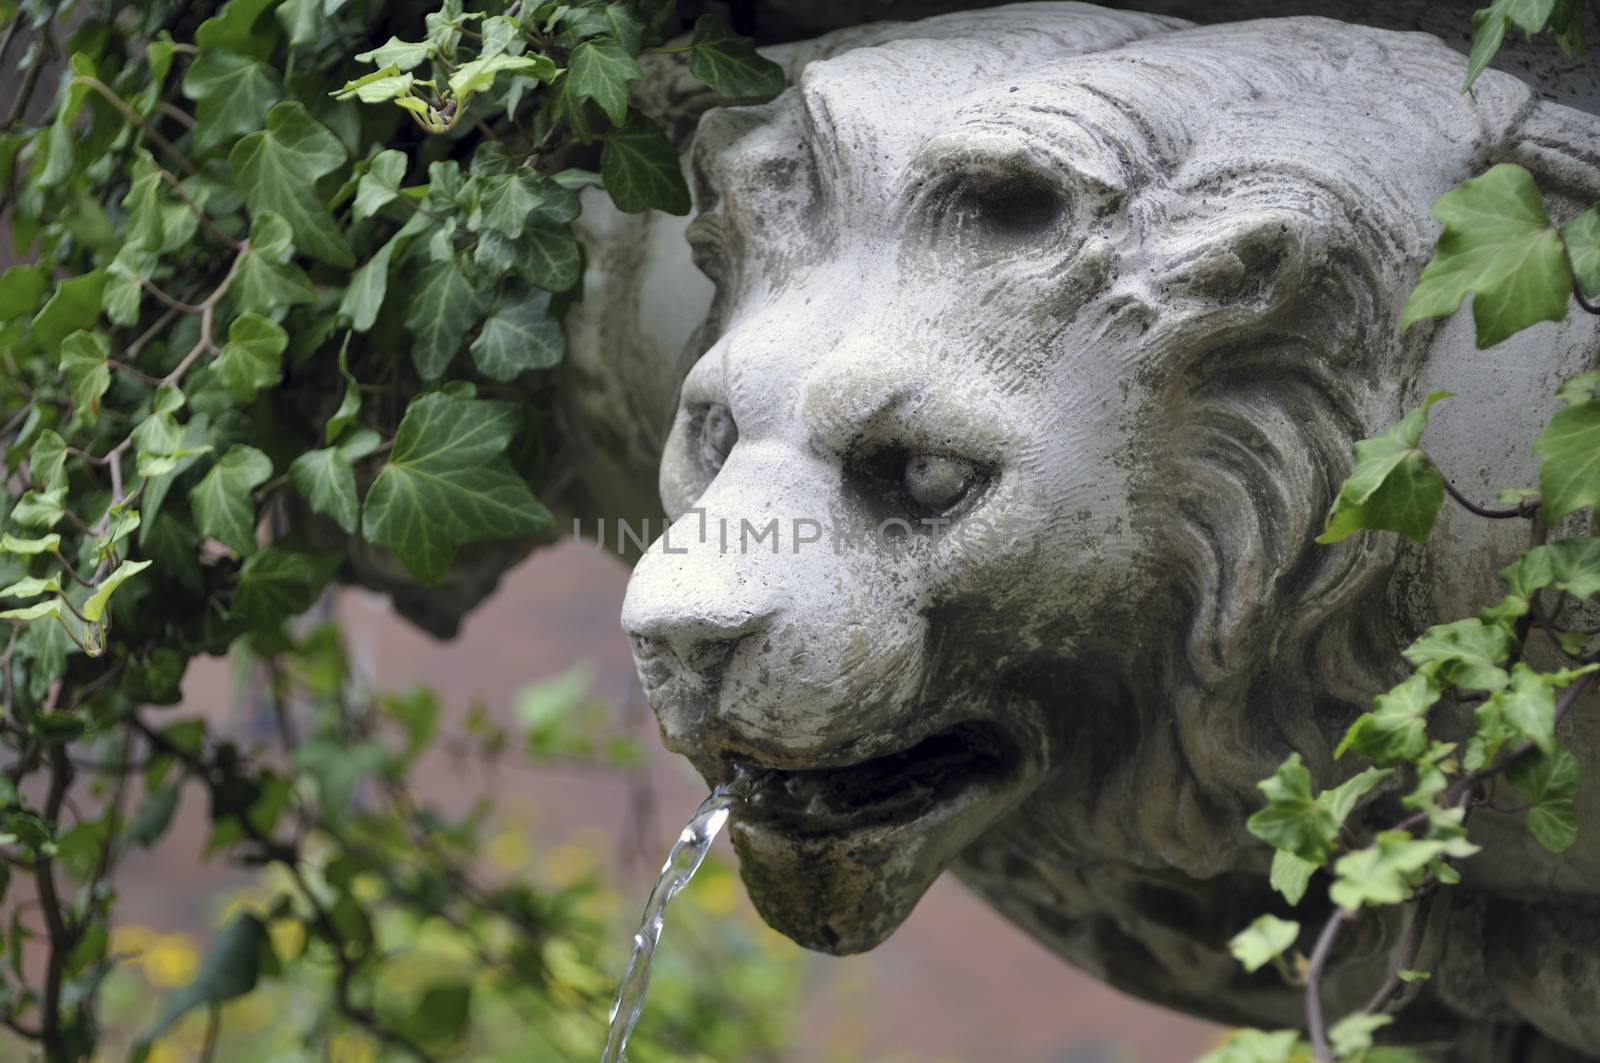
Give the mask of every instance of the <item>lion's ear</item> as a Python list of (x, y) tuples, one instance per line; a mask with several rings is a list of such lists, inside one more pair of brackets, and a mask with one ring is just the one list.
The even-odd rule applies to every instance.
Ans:
[(1277, 308), (1291, 300), (1302, 284), (1308, 255), (1302, 219), (1291, 211), (1260, 210), (1241, 215), (1214, 217), (1180, 235), (1183, 244), (1158, 282), (1160, 290), (1178, 297), (1219, 304), (1239, 306), (1257, 314)]

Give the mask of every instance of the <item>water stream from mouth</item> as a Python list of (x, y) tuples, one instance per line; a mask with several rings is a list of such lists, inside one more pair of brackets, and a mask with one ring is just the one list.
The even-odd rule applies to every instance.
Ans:
[(718, 785), (696, 811), (673, 846), (647, 902), (639, 928), (634, 935), (631, 955), (610, 1014), (610, 1025), (601, 1063), (622, 1063), (628, 1040), (643, 1010), (654, 955), (663, 929), (667, 905), (695, 874), (729, 816), (730, 810), (739, 799), (737, 781)]

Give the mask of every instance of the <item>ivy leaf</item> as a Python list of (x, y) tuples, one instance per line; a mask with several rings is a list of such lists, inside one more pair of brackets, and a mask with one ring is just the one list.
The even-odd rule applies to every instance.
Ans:
[(402, 71), (410, 71), (428, 59), (436, 51), (433, 42), (406, 42), (392, 35), (384, 45), (366, 52), (356, 54), (354, 58), (359, 61), (372, 63), (381, 67), (393, 66)]
[(515, 265), (518, 275), (531, 284), (552, 292), (566, 291), (576, 285), (582, 274), (582, 254), (579, 244), (569, 225), (534, 222), (528, 225), (515, 247), (518, 256)]
[(1298, 1030), (1265, 1031), (1250, 1029), (1234, 1031), (1220, 1047), (1200, 1059), (1196, 1063), (1299, 1063), (1307, 1058)]
[(359, 505), (353, 462), (373, 452), (380, 443), (376, 432), (364, 429), (354, 433), (338, 446), (304, 452), (291, 463), (288, 474), (291, 482), (314, 511), (333, 519), (347, 534), (356, 534), (359, 516)]
[(400, 424), (389, 460), (368, 492), (363, 513), (363, 535), (368, 541), (391, 550), (420, 582), (437, 583), (447, 574), (457, 547), (466, 542), (534, 535), (548, 530), (551, 517), (503, 456), (516, 426), (516, 410), (504, 404), (459, 398), (435, 392), (412, 401)]
[(1432, 677), (1441, 684), (1472, 690), (1495, 691), (1505, 688), (1511, 680), (1500, 665), (1516, 650), (1517, 639), (1500, 626), (1486, 625), (1476, 617), (1451, 623), (1432, 627), (1402, 653), (1404, 657), (1420, 672)]
[(46, 594), (59, 593), (61, 589), (59, 576), (51, 576), (46, 578), (27, 577), (0, 588), (0, 598), (31, 598)]
[(88, 423), (94, 423), (100, 412), (102, 397), (110, 385), (110, 371), (106, 343), (99, 335), (80, 330), (66, 337), (60, 347), (60, 369), (70, 388), (74, 410)]
[(66, 487), (62, 486), (48, 491), (26, 491), (13, 507), (10, 516), (12, 522), (23, 528), (42, 529), (51, 527), (60, 521), (65, 514), (65, 503)]
[(33, 338), (47, 353), (57, 353), (66, 337), (79, 330), (91, 329), (98, 319), (104, 290), (108, 277), (103, 269), (59, 281), (54, 293), (32, 320), (29, 327)]
[(1443, 480), (1418, 446), (1433, 404), (1451, 396), (1451, 392), (1430, 391), (1422, 406), (1407, 413), (1399, 422), (1375, 436), (1357, 443), (1353, 447), (1354, 466), (1327, 515), (1324, 530), (1315, 541), (1325, 544), (1337, 542), (1362, 529), (1396, 531), (1418, 542), (1426, 541), (1444, 497)]
[(1464, 91), (1469, 89), (1501, 48), (1506, 33), (1514, 22), (1530, 36), (1541, 31), (1549, 20), (1557, 0), (1494, 0), (1490, 7), (1475, 12), (1472, 20), (1473, 36)]
[(1318, 866), (1332, 853), (1340, 824), (1326, 804), (1315, 799), (1312, 794), (1310, 772), (1303, 766), (1299, 754), (1295, 753), (1279, 766), (1274, 775), (1256, 784), (1269, 800), (1267, 807), (1253, 814), (1246, 823), (1251, 834), (1281, 850), (1288, 851)]
[(230, 51), (203, 48), (186, 73), (182, 88), (184, 96), (197, 103), (195, 140), (198, 148), (210, 148), (262, 128), (268, 110), (281, 99), (282, 91), (277, 72), (262, 62)]
[(240, 568), (239, 578), (230, 602), (230, 610), (256, 627), (269, 627), (304, 612), (312, 606), (339, 566), (341, 559), (337, 553), (311, 553), (280, 544), (274, 544), (248, 558)]
[(1566, 247), (1570, 265), (1584, 295), (1590, 298), (1600, 297), (1600, 205), (1587, 210), (1561, 228), (1561, 234)]
[(159, 172), (153, 169), (132, 181), (128, 192), (120, 202), (125, 212), (126, 237), (129, 243), (140, 250), (157, 253), (163, 248), (165, 237), (160, 190), (162, 179)]
[(477, 202), (467, 221), (467, 229), (476, 232), (486, 228), (512, 238), (520, 237), (534, 211), (542, 205), (544, 198), (536, 178), (521, 168), (509, 173), (473, 178), (471, 183), (477, 186)]
[(15, 265), (0, 273), (0, 322), (9, 322), (34, 311), (48, 287), (48, 275), (41, 267), (28, 265)]
[(296, 249), (335, 267), (353, 266), (354, 257), (338, 225), (315, 190), (315, 180), (338, 169), (345, 161), (346, 151), (337, 138), (310, 116), (301, 103), (289, 101), (275, 105), (268, 113), (266, 129), (243, 137), (229, 154), (229, 165), (252, 212), (273, 211), (288, 223)]
[(1582, 600), (1600, 592), (1600, 537), (1576, 537), (1562, 540), (1529, 550), (1499, 574), (1512, 594), (1527, 600), (1540, 590), (1552, 587)]
[[(489, 90), (500, 73), (511, 73), (530, 77), (545, 83), (554, 78), (558, 70), (553, 60), (543, 55), (514, 56), (506, 54), (496, 54), (477, 58), (462, 65), (449, 77), (448, 88), (458, 99)], [(624, 87), (624, 101), (626, 101), (626, 91)]]
[(1373, 845), (1347, 854), (1333, 865), (1337, 879), (1330, 888), (1330, 898), (1342, 908), (1353, 911), (1364, 905), (1377, 906), (1402, 903), (1409, 898), (1423, 871), (1440, 856), (1466, 857), (1479, 849), (1463, 838), (1444, 840), (1414, 838), (1408, 831), (1386, 831), (1378, 834)]
[(0, 554), (9, 553), (30, 556), (34, 556), (44, 553), (58, 553), (61, 537), (55, 532), (40, 537), (25, 539), (8, 534), (0, 535)]
[(1600, 382), (1600, 373), (1587, 373), (1568, 381), (1557, 393), (1568, 404), (1556, 413), (1542, 434), (1535, 440), (1532, 449), (1542, 460), (1540, 471), (1540, 495), (1544, 523), (1552, 526), (1570, 513), (1600, 503), (1600, 399), (1589, 384)]
[(288, 335), (276, 322), (254, 313), (242, 314), (230, 324), (227, 341), (213, 363), (212, 370), (219, 380), (243, 402), (252, 401), (258, 390), (276, 386), (282, 379), (281, 357), (288, 344)]
[(251, 492), (272, 476), (272, 461), (262, 452), (249, 446), (235, 445), (217, 461), (191, 492), (190, 501), (197, 529), (203, 534), (222, 542), (242, 556), (254, 553), (257, 548), (255, 533), (255, 508)]
[(398, 67), (391, 65), (359, 78), (348, 81), (339, 89), (329, 94), (335, 99), (344, 100), (353, 96), (365, 103), (382, 103), (409, 95), (415, 79), (413, 75), (400, 72)]
[(689, 72), (724, 97), (741, 100), (754, 100), (772, 98), (784, 89), (786, 77), (783, 68), (778, 64), (761, 56), (750, 41), (736, 35), (721, 16), (707, 13), (697, 20), (690, 43)]
[(1253, 972), (1282, 956), (1285, 951), (1293, 947), (1300, 933), (1300, 924), (1267, 914), (1257, 918), (1243, 931), (1233, 937), (1229, 943), (1230, 950), (1248, 972)]
[(1335, 1023), (1328, 1031), (1329, 1043), (1338, 1059), (1343, 1060), (1354, 1057), (1372, 1047), (1372, 1037), (1375, 1032), (1393, 1022), (1393, 1016), (1384, 1014), (1371, 1014), (1364, 1012), (1355, 1012)]
[(470, 349), (474, 362), (486, 377), (499, 381), (511, 381), (524, 371), (549, 368), (559, 363), (565, 351), (565, 339), (561, 324), (549, 311), (550, 295), (546, 292), (535, 292), (515, 299), (501, 306), (488, 316)]
[(607, 115), (614, 126), (621, 127), (628, 118), (629, 81), (643, 79), (643, 71), (633, 56), (614, 39), (601, 37), (582, 42), (572, 51), (566, 76), (569, 91), (577, 98), (593, 100)]
[(601, 158), (601, 173), (606, 189), (617, 208), (629, 214), (653, 208), (677, 215), (687, 214), (691, 206), (690, 194), (681, 172), (678, 155), (667, 136), (654, 122), (636, 111), (628, 116), (626, 125), (612, 131), (606, 136)]
[(1540, 845), (1554, 853), (1565, 852), (1575, 841), (1578, 827), (1575, 798), (1579, 781), (1579, 764), (1573, 754), (1563, 748), (1556, 747), (1547, 753), (1535, 753), (1519, 759), (1507, 769), (1506, 776), (1512, 787), (1532, 805), (1527, 814), (1528, 828)]
[(329, 419), (324, 429), (324, 442), (332, 443), (338, 440), (348, 426), (355, 424), (361, 403), (359, 383), (348, 368), (348, 333), (345, 342), (341, 347), (338, 358), (338, 367), (341, 375), (345, 382), (345, 391), (340, 404), (335, 412)]
[(1506, 689), (1495, 692), (1490, 701), (1494, 712), (1518, 734), (1534, 742), (1541, 751), (1548, 753), (1554, 749), (1555, 676), (1537, 672), (1522, 662), (1517, 662), (1512, 668), (1510, 685)]
[(1390, 765), (1414, 760), (1428, 749), (1427, 712), (1442, 694), (1441, 688), (1428, 675), (1416, 674), (1386, 693), (1375, 698), (1373, 711), (1365, 713), (1354, 722), (1335, 751), (1335, 759), (1351, 748), (1380, 765)]
[(1433, 205), (1433, 215), (1445, 225), (1434, 254), (1408, 300), (1402, 317), (1402, 329), (1423, 319), (1453, 315), (1468, 294), (1474, 294), (1473, 309), (1478, 348), (1487, 348), (1540, 321), (1564, 318), (1573, 282), (1560, 236), (1550, 222), (1531, 173), (1515, 164), (1501, 164), (1443, 194)]
[(389, 149), (379, 153), (371, 162), (367, 170), (358, 181), (355, 199), (352, 205), (352, 219), (357, 222), (365, 220), (399, 195), (400, 183), (403, 179), (407, 168), (407, 157), (400, 151)]
[(125, 560), (106, 576), (85, 601), (79, 611), (85, 620), (97, 623), (102, 620), (111, 596), (126, 580), (148, 568), (153, 562)]
[(148, 1052), (148, 1046), (188, 1012), (198, 1007), (214, 1006), (247, 994), (254, 989), (260, 968), (270, 954), (270, 940), (265, 925), (252, 912), (241, 912), (213, 940), (193, 981), (168, 995), (154, 1022), (142, 1035), (137, 1047)]
[(1270, 870), (1269, 885), (1283, 895), (1290, 905), (1297, 905), (1304, 896), (1313, 875), (1320, 865), (1306, 860), (1284, 849), (1277, 849), (1274, 854)]
[(63, 600), (59, 597), (53, 597), (29, 606), (0, 611), (0, 620), (10, 620), (25, 622), (50, 617), (62, 619)]
[(404, 319), (411, 336), (411, 358), (420, 376), (427, 382), (440, 377), (458, 352), (466, 335), (477, 325), (484, 312), (482, 297), (463, 272), (454, 254), (444, 260), (432, 262), (421, 271)]
[(370, 260), (353, 274), (340, 303), (339, 314), (349, 320), (352, 329), (357, 332), (367, 332), (375, 324), (387, 291), (390, 262), (397, 245), (404, 238), (397, 235), (385, 243)]
[(264, 211), (253, 218), (249, 241), (250, 245), (239, 266), (232, 292), (237, 296), (242, 310), (260, 313), (295, 304), (315, 302), (316, 292), (305, 273), (290, 261), (292, 234), (287, 221), (272, 211)]

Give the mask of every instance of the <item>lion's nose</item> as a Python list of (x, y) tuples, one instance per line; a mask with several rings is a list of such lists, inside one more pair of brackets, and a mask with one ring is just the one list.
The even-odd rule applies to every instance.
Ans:
[(766, 615), (750, 615), (739, 617), (720, 617), (691, 613), (660, 613), (642, 618), (629, 617), (628, 631), (636, 658), (643, 668), (662, 663), (703, 676), (714, 671), (724, 663), (740, 641), (765, 629), (770, 617)]

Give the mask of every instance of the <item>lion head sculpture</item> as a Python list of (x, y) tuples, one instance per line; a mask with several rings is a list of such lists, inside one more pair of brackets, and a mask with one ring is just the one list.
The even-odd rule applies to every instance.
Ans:
[[(790, 54), (793, 86), (768, 105), (711, 110), (698, 125), (692, 161), (699, 215), (687, 232), (696, 263), (717, 287), (661, 460), (661, 495), (674, 524), (636, 566), (623, 616), (666, 741), (714, 782), (746, 770), (752, 793), (733, 828), (745, 880), (765, 919), (803, 945), (838, 953), (871, 948), (892, 932), (946, 867), (1067, 958), (1136, 993), (1218, 1018), (1295, 1022), (1296, 995), (1238, 970), (1224, 942), (1269, 907), (1264, 852), (1243, 831), (1261, 777), (1293, 750), (1331, 779), (1333, 746), (1349, 721), (1396, 676), (1397, 647), (1421, 626), (1490, 586), (1498, 541), (1447, 526), (1444, 559), (1377, 538), (1330, 548), (1312, 544), (1357, 440), (1390, 422), (1429, 385), (1500, 400), (1524, 395), (1529, 432), (1491, 440), (1443, 429), (1442, 444), (1467, 478), (1518, 476), (1550, 382), (1582, 360), (1589, 325), (1544, 326), (1498, 359), (1537, 358), (1537, 374), (1501, 374), (1454, 323), (1399, 333), (1400, 309), (1434, 242), (1429, 203), (1495, 160), (1533, 165), (1553, 199), (1591, 193), (1596, 166), (1573, 147), (1600, 125), (1493, 73), (1462, 94), (1463, 59), (1432, 39), (1307, 18), (1209, 27), (1061, 2), (851, 31)], [(1476, 944), (1409, 1013), (1419, 1037), (1466, 1014), (1490, 1024), (1538, 1020), (1486, 977)], [(1370, 991), (1397, 928), (1370, 920), (1329, 981), (1333, 995)], [(1464, 901), (1454, 919), (1492, 940), (1493, 901)], [(1484, 898), (1515, 879), (1486, 872)]]

